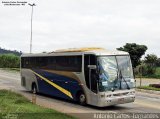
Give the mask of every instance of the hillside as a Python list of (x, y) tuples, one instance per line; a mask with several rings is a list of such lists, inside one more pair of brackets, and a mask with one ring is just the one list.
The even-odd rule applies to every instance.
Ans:
[(20, 51), (21, 52), (14, 50), (15, 51), (4, 49), (0, 47), (0, 54), (14, 54), (18, 56), (19, 56), (23, 53)]

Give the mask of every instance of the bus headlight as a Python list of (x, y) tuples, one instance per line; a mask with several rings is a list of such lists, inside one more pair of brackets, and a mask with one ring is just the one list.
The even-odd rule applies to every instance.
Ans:
[(131, 91), (130, 94), (135, 94), (135, 91)]
[(101, 98), (105, 98), (106, 97), (107, 98), (113, 96), (111, 94), (107, 95), (103, 94), (100, 95)]
[(100, 96), (101, 98), (105, 98), (105, 94), (101, 94)]
[(106, 97), (111, 97), (111, 93), (110, 95), (106, 95)]

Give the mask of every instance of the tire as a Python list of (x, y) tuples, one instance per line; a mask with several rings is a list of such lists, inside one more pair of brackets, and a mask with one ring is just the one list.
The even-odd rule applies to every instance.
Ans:
[(86, 97), (84, 93), (80, 92), (78, 95), (78, 101), (80, 105), (86, 105)]
[(37, 94), (37, 87), (35, 83), (33, 84), (32, 85), (32, 93)]

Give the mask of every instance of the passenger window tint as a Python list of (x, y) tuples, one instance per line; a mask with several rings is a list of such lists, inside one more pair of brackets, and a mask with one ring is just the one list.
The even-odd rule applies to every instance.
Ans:
[(21, 64), (22, 68), (36, 68), (49, 69), (61, 71), (66, 71), (81, 72), (82, 64), (82, 56), (52, 56), (48, 57), (22, 57), (21, 60)]

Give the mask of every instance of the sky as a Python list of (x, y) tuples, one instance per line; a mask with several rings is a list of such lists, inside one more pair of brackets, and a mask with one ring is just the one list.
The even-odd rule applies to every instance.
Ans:
[(151, 54), (153, 53), (160, 57), (160, 0), (42, 0), (11, 0), (13, 1), (23, 1), (28, 2), (24, 5), (17, 6), (15, 5), (5, 5), (1, 2), (10, 1), (10, 0), (1, 0), (0, 7), (0, 47), (2, 48), (21, 51), (27, 53), (29, 52), (30, 43), (31, 21), (31, 6), (28, 5), (28, 3), (35, 3), (36, 5), (33, 12), (33, 47), (32, 52), (35, 53), (46, 51), (46, 52), (50, 52), (59, 49), (71, 48), (88, 47), (101, 47), (110, 50), (114, 50), (117, 48), (121, 47), (127, 43), (136, 43), (142, 45), (146, 45), (148, 48), (146, 54)]

